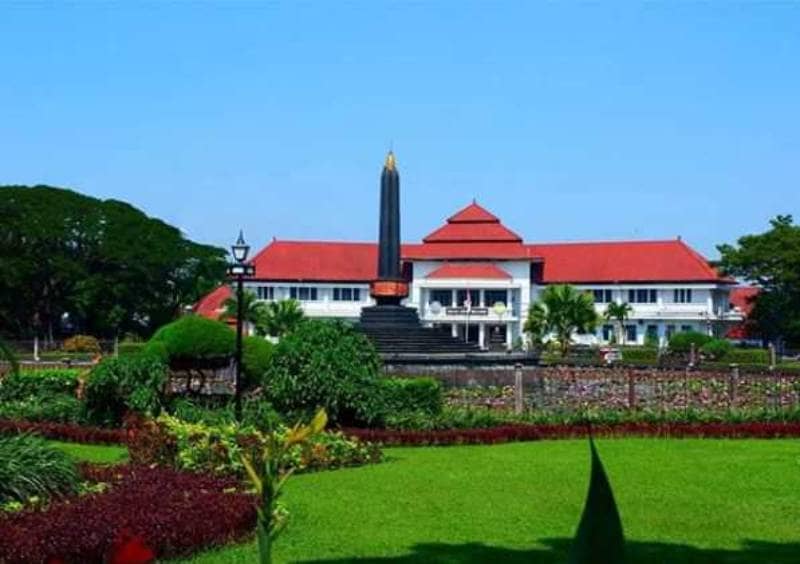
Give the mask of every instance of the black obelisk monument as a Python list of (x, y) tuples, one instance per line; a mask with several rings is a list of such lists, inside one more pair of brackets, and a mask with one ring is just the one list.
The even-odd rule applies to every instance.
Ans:
[(409, 295), (408, 282), (402, 277), (400, 249), (400, 212), (399, 175), (394, 154), (389, 151), (381, 175), (379, 237), (377, 268), (377, 278), (371, 282), (370, 295), (375, 299), (376, 305), (362, 309), (361, 324), (365, 326), (374, 325), (414, 326), (419, 328), (419, 320), (416, 310), (401, 305), (401, 301)]

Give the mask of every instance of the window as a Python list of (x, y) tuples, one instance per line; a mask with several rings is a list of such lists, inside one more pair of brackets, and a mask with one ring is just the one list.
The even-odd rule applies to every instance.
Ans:
[(257, 289), (257, 297), (262, 300), (274, 300), (274, 292), (275, 288), (271, 286), (258, 286)]
[(673, 303), (692, 303), (692, 289), (675, 289), (673, 292)]
[(318, 298), (317, 289), (316, 287), (304, 287), (291, 286), (290, 289), (290, 298), (295, 300), (302, 301), (317, 301)]
[(646, 339), (649, 341), (658, 341), (658, 325), (647, 325), (646, 330)]
[(593, 289), (592, 293), (595, 303), (612, 303), (612, 290), (608, 289)]
[(628, 303), (657, 303), (657, 291), (654, 289), (638, 289), (634, 290), (628, 290)]
[(457, 306), (464, 306), (468, 296), (472, 307), (476, 307), (480, 305), (480, 294), (477, 289), (473, 289), (467, 290), (463, 289), (457, 291)]
[(637, 342), (637, 325), (625, 325), (626, 341), (632, 343)]
[(684, 332), (689, 332), (693, 331), (693, 329), (691, 325), (681, 325), (681, 331)]
[(507, 294), (506, 290), (485, 290), (484, 293), (485, 303), (487, 307), (493, 307), (495, 303), (500, 302), (507, 306), (509, 305), (507, 302)]
[(333, 290), (333, 301), (360, 301), (361, 299), (360, 288), (335, 287)]
[(448, 289), (446, 290), (437, 289), (430, 291), (429, 303), (438, 302), (444, 307), (448, 307), (452, 306), (452, 291)]
[(612, 325), (603, 325), (602, 330), (602, 340), (607, 342), (611, 340), (614, 335), (614, 329)]

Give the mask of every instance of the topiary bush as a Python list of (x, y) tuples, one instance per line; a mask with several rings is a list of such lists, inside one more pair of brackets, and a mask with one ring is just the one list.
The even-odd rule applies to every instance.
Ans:
[(242, 360), (242, 368), (245, 381), (245, 387), (248, 388), (261, 383), (262, 379), (268, 368), (272, 356), (273, 348), (272, 343), (261, 337), (255, 336), (248, 336), (243, 339)]
[(51, 446), (43, 439), (29, 435), (20, 435), (0, 436), (0, 504), (14, 501), (25, 503), (35, 496), (42, 497), (57, 496), (76, 492), (79, 482), (79, 477), (75, 465), (65, 453)]
[(694, 331), (689, 331), (687, 332), (682, 332), (672, 335), (669, 340), (669, 349), (673, 352), (689, 352), (693, 343), (696, 350), (698, 350), (712, 339), (711, 337), (702, 333)]
[(731, 348), (721, 359), (721, 361), (726, 363), (749, 364), (757, 364), (768, 365), (770, 361), (769, 355), (769, 351), (764, 349), (757, 349)]
[(162, 409), (164, 398), (164, 390), (167, 380), (167, 367), (159, 356), (144, 354), (104, 359), (91, 372), (86, 383), (85, 394), (86, 418), (93, 423), (106, 426), (116, 426), (120, 425), (126, 412), (130, 411), (150, 415), (158, 415)]
[(263, 379), (263, 385), (267, 398), (279, 412), (298, 420), (309, 418), (320, 406), (325, 408), (331, 421), (346, 425), (378, 424), (384, 415), (383, 389), (380, 385), (380, 359), (374, 347), (366, 337), (349, 326), (337, 321), (307, 320), (286, 336), (274, 347), (271, 360)]
[(235, 348), (235, 333), (224, 323), (196, 315), (187, 315), (173, 322), (161, 327), (148, 342), (145, 351), (165, 357), (171, 364), (175, 363), (228, 358), (233, 355)]
[(385, 408), (387, 413), (394, 414), (405, 412), (415, 412), (433, 415), (441, 413), (444, 402), (442, 384), (437, 380), (430, 377), (418, 377), (416, 378), (387, 378), (381, 381), (384, 394)]
[(729, 353), (732, 348), (732, 344), (728, 340), (716, 338), (710, 340), (700, 348), (700, 352), (709, 359), (714, 361), (722, 359), (725, 355)]
[(101, 353), (101, 348), (98, 339), (89, 335), (76, 335), (65, 340), (62, 347), (64, 352), (73, 353)]

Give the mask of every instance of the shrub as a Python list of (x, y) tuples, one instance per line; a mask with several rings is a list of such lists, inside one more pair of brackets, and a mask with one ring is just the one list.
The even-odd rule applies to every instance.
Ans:
[(701, 347), (700, 352), (705, 356), (712, 360), (719, 360), (729, 353), (732, 348), (732, 344), (728, 340), (715, 338), (710, 340)]
[[(232, 424), (236, 422), (234, 410), (234, 405), (232, 401), (224, 404), (210, 407), (204, 405), (201, 399), (191, 400), (177, 396), (172, 402), (169, 411), (173, 416), (188, 423), (200, 423), (213, 426), (218, 425)], [(242, 408), (242, 418), (241, 423), (245, 426), (249, 426), (261, 431), (268, 431), (275, 428), (283, 423), (281, 415), (272, 407), (270, 403), (260, 398), (244, 398)]]
[(669, 349), (673, 352), (689, 352), (693, 343), (697, 351), (704, 345), (711, 340), (711, 337), (702, 333), (691, 331), (676, 333), (669, 338)]
[(732, 348), (720, 359), (726, 363), (751, 364), (757, 364), (768, 365), (770, 361), (769, 355), (769, 351), (764, 349), (754, 349)]
[(167, 370), (165, 364), (158, 358), (148, 353), (139, 355), (106, 359), (99, 363), (90, 373), (85, 390), (86, 404), (86, 413), (88, 420), (96, 424), (113, 426), (120, 424), (126, 412), (131, 410), (139, 413), (157, 415), (162, 408), (163, 392), (167, 379)]
[(50, 369), (42, 370), (23, 371), (11, 374), (0, 380), (0, 401), (9, 401), (26, 400), (33, 397), (45, 398), (55, 395), (74, 395), (78, 386), (80, 371), (69, 369)]
[(76, 335), (65, 340), (62, 347), (63, 351), (69, 353), (101, 353), (101, 348), (99, 342), (95, 337), (87, 335)]
[(160, 355), (165, 354), (169, 362), (182, 361), (190, 361), (227, 358), (233, 354), (235, 347), (235, 333), (224, 323), (196, 315), (187, 315), (162, 327), (153, 335), (145, 349)]
[(136, 354), (143, 351), (147, 344), (143, 342), (131, 341), (123, 341), (117, 344), (117, 351), (120, 356), (131, 355)]
[(269, 366), (273, 347), (272, 343), (261, 337), (255, 336), (248, 336), (243, 339), (242, 358), (242, 368), (245, 379), (245, 387), (250, 387), (260, 383)]
[[(132, 462), (138, 464), (162, 464), (185, 470), (244, 476), (244, 468), (240, 455), (259, 456), (267, 437), (252, 427), (240, 427), (234, 424), (210, 425), (199, 423), (189, 423), (164, 414), (156, 420), (147, 422), (138, 429), (129, 443), (129, 451)], [(287, 464), (297, 471), (318, 470), (360, 465), (379, 461), (381, 457), (380, 450), (374, 446), (345, 436), (340, 433), (322, 433), (311, 439), (307, 445), (296, 445), (288, 453)], [(290, 431), (286, 426), (280, 426), (273, 430), (281, 437)]]
[(388, 378), (381, 381), (384, 389), (384, 399), (387, 413), (416, 412), (432, 415), (441, 413), (443, 405), (443, 392), (441, 384), (438, 380), (428, 377), (421, 377), (417, 378)]
[(380, 360), (374, 348), (367, 338), (342, 322), (307, 320), (282, 339), (274, 348), (271, 362), (263, 380), (263, 384), (267, 397), (278, 411), (297, 420), (307, 419), (320, 407), (324, 407), (331, 421), (346, 424), (372, 424), (381, 421), (385, 410), (379, 378)]
[(18, 419), (30, 421), (46, 421), (68, 423), (77, 423), (83, 420), (83, 403), (74, 396), (63, 394), (58, 394), (44, 398), (34, 397), (23, 400), (0, 402), (0, 419)]
[(124, 467), (87, 467), (83, 470), (85, 479), (110, 483), (111, 487), (103, 493), (78, 497), (67, 503), (54, 504), (41, 510), (18, 513), (5, 518), (0, 529), (0, 553), (5, 564), (17, 564), (33, 562), (69, 562), (96, 563), (107, 562), (112, 543), (127, 529), (140, 537), (143, 544), (153, 550), (159, 559), (182, 556), (201, 549), (245, 538), (253, 532), (256, 520), (256, 510), (253, 496), (240, 491), (234, 479), (178, 472), (167, 468)]
[(645, 346), (641, 347), (624, 347), (622, 350), (622, 361), (635, 364), (639, 363), (644, 364), (652, 364), (658, 362), (658, 350), (655, 348)]
[(76, 491), (79, 481), (75, 465), (65, 453), (47, 444), (43, 439), (29, 435), (22, 434), (0, 437), (0, 504), (10, 501), (27, 502), (32, 496), (47, 497), (63, 495)]

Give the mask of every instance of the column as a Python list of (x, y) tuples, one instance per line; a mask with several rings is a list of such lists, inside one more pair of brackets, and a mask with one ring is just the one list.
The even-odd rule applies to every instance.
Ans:
[(506, 322), (506, 346), (508, 350), (511, 350), (513, 346), (513, 339), (512, 330), (513, 322)]
[(483, 323), (479, 323), (478, 326), (479, 328), (478, 343), (481, 349), (485, 349), (486, 347), (485, 339), (486, 335), (485, 334), (485, 329), (486, 325)]
[(452, 323), (451, 326), (451, 333), (452, 337), (457, 338), (458, 336), (458, 327), (456, 323)]

